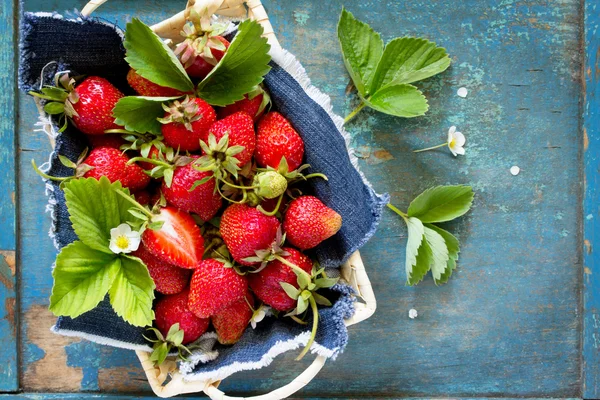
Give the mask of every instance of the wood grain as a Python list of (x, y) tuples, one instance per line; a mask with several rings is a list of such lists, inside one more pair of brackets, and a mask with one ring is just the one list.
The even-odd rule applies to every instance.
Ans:
[[(356, 105), (356, 97), (346, 95), (348, 81), (334, 32), (342, 4), (389, 39), (404, 35), (425, 36), (448, 48), (454, 63), (445, 74), (417, 84), (428, 96), (431, 109), (426, 117), (407, 120), (364, 111), (347, 126), (353, 146), (364, 149), (360, 167), (379, 192), (389, 191), (395, 204), (404, 210), (412, 198), (431, 184), (471, 183), (477, 192), (474, 209), (467, 217), (447, 226), (461, 238), (462, 246), (458, 271), (447, 286), (437, 287), (428, 279), (415, 288), (406, 287), (403, 266), (406, 231), (401, 221), (387, 213), (376, 235), (361, 251), (380, 306), (373, 318), (350, 329), (350, 345), (337, 361), (328, 363), (318, 377), (302, 392), (302, 396), (341, 397), (377, 396), (392, 397), (542, 397), (569, 398), (582, 396), (582, 324), (581, 295), (583, 286), (580, 151), (584, 138), (580, 128), (581, 72), (580, 43), (582, 11), (578, 0), (555, 2), (532, 0), (433, 2), (424, 0), (387, 2), (335, 1), (276, 2), (264, 0), (279, 41), (303, 63), (315, 85), (331, 96), (335, 110), (344, 115)], [(51, 285), (50, 267), (56, 254), (46, 234), (50, 223), (44, 209), (43, 185), (27, 165), (31, 157), (42, 163), (50, 153), (46, 138), (31, 132), (36, 112), (30, 100), (22, 96), (19, 106), (19, 136), (21, 149), (28, 154), (19, 161), (21, 264), (21, 308), (25, 314), (46, 304)], [(148, 386), (134, 378), (140, 369), (132, 352), (99, 346), (83, 341), (66, 346), (66, 366), (82, 369), (81, 392), (146, 392)], [(305, 366), (286, 354), (265, 370), (241, 373), (225, 381), (222, 387), (228, 394), (258, 394), (287, 383)], [(123, 26), (124, 21), (135, 15), (152, 24), (179, 8), (178, 2), (146, 1), (108, 2), (98, 14)], [(61, 346), (60, 338), (50, 338), (43, 349), (29, 338), (34, 332), (50, 328), (24, 321), (21, 328), (23, 372), (48, 355), (48, 346)], [(441, 143), (452, 124), (467, 136), (466, 157), (453, 158), (447, 151), (413, 154), (411, 150)], [(25, 10), (72, 10), (73, 0), (25, 0)], [(48, 382), (28, 382), (25, 391), (44, 390)], [(588, 147), (597, 146), (597, 132), (588, 129)], [(585, 393), (597, 393), (599, 381), (591, 381)], [(467, 98), (457, 97), (456, 90), (464, 85), (469, 91)], [(591, 269), (585, 281), (599, 275), (596, 266), (585, 264)], [(407, 318), (410, 307), (420, 311), (417, 320)], [(517, 177), (508, 172), (514, 164), (523, 170)], [(586, 237), (593, 255), (594, 237)], [(117, 382), (119, 374), (131, 382)]]
[(15, 272), (16, 268), (15, 252), (17, 243), (16, 234), (16, 188), (15, 181), (16, 143), (15, 134), (16, 70), (14, 61), (16, 52), (15, 45), (15, 1), (4, 1), (0, 6), (0, 72), (0, 83), (3, 93), (0, 99), (0, 163), (0, 349), (0, 391), (16, 391), (19, 386), (18, 378), (17, 333), (18, 318), (15, 286), (16, 282)]
[(583, 223), (584, 237), (583, 257), (584, 269), (583, 275), (584, 283), (583, 304), (584, 308), (583, 351), (583, 397), (589, 399), (600, 398), (600, 241), (600, 188), (599, 169), (600, 141), (600, 39), (597, 34), (597, 30), (600, 24), (600, 10), (596, 1), (586, 1), (584, 18), (585, 32), (584, 44), (585, 48), (585, 63), (583, 69), (583, 132), (584, 197)]

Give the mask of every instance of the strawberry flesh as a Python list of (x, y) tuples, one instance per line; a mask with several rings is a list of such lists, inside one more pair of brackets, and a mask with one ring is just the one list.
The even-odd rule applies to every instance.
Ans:
[(204, 247), (204, 241), (199, 228), (190, 214), (172, 207), (165, 207), (160, 210), (159, 214), (153, 217), (152, 222), (164, 221), (161, 228), (156, 230), (146, 229), (142, 236), (143, 243), (152, 254), (163, 261), (182, 268), (192, 269), (197, 268), (202, 259)]

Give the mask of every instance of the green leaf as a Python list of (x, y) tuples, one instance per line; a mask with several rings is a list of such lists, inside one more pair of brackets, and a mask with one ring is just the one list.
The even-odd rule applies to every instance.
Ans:
[(430, 268), (431, 266), (432, 276), (436, 282), (440, 280), (446, 269), (449, 258), (449, 251), (443, 237), (436, 231), (426, 226), (424, 228), (424, 236), (430, 248), (432, 254)]
[[(406, 248), (406, 259), (405, 264), (407, 280), (411, 284), (417, 283), (427, 272), (428, 268), (423, 272), (423, 266), (416, 261), (422, 246), (424, 235), (424, 227), (421, 221), (416, 218), (404, 218), (408, 229), (408, 238)], [(423, 260), (421, 260), (422, 265)]]
[(160, 135), (162, 125), (157, 119), (163, 117), (165, 112), (162, 107), (162, 103), (179, 98), (177, 97), (156, 97), (134, 96), (128, 96), (120, 99), (113, 109), (113, 116), (117, 125), (124, 126), (127, 130), (141, 133), (145, 133), (149, 132), (156, 135)]
[(257, 85), (263, 81), (263, 77), (269, 72), (270, 68), (268, 64), (271, 58), (269, 54), (270, 47), (266, 39), (262, 37), (263, 29), (256, 21), (246, 20), (240, 24), (236, 35), (224, 56), (204, 80), (200, 82), (197, 88), (197, 95), (212, 105), (225, 106), (241, 99)]
[(131, 22), (127, 23), (125, 34), (124, 46), (126, 49), (126, 55), (125, 59), (136, 72), (143, 77), (159, 85), (168, 87), (180, 90), (184, 92), (191, 92), (194, 88), (193, 84), (179, 61), (171, 49), (146, 25), (137, 18), (133, 18)]
[(419, 218), (422, 222), (427, 223), (443, 222), (452, 220), (465, 214), (470, 209), (474, 195), (472, 188), (469, 186), (458, 185), (454, 186), (439, 186), (427, 189), (411, 202), (408, 211), (408, 216)]
[(56, 315), (68, 316), (74, 318), (94, 308), (105, 296), (116, 277), (121, 265), (120, 259), (114, 254), (108, 254), (92, 249), (80, 241), (76, 241), (63, 248), (57, 257), (55, 267), (52, 273), (54, 280), (50, 302), (50, 310)]
[(431, 224), (425, 224), (425, 226), (437, 232), (443, 237), (448, 249), (448, 253), (449, 257), (447, 263), (447, 267), (444, 272), (439, 279), (434, 280), (436, 284), (442, 284), (447, 282), (456, 266), (460, 249), (459, 240), (455, 236), (443, 229)]
[(436, 44), (425, 39), (419, 38), (404, 37), (394, 39), (387, 44), (379, 62), (370, 87), (370, 92), (374, 93), (380, 88), (393, 84), (403, 84), (410, 83), (425, 79), (442, 72), (447, 69), (451, 61), (444, 48), (435, 46)]
[(353, 14), (343, 9), (338, 25), (337, 31), (345, 64), (355, 86), (360, 94), (365, 98), (369, 93), (369, 88), (377, 66), (383, 52), (383, 42), (379, 34), (372, 29), (369, 25), (356, 19)]
[(110, 229), (114, 228), (123, 223), (134, 221), (135, 217), (128, 212), (132, 205), (116, 193), (114, 189), (126, 191), (119, 182), (112, 183), (104, 176), (99, 181), (93, 178), (80, 178), (67, 181), (64, 185), (64, 191), (66, 202), (73, 228), (81, 241), (91, 248), (113, 255), (109, 248), (110, 236)]
[(289, 297), (295, 300), (299, 298), (298, 297), (300, 293), (300, 291), (292, 285), (286, 282), (280, 282), (281, 286)]
[(401, 117), (410, 118), (424, 115), (428, 109), (428, 104), (424, 95), (414, 86), (407, 84), (393, 84), (385, 87), (379, 90), (369, 98), (362, 99), (366, 105), (378, 111), (388, 114)]
[(144, 326), (151, 325), (154, 318), (154, 313), (152, 310), (152, 304), (154, 297), (154, 291), (155, 285), (146, 267), (139, 259), (131, 257), (122, 257), (122, 267), (119, 271), (109, 292), (111, 304), (116, 313), (126, 321), (135, 326)]
[(426, 240), (422, 240), (421, 244), (417, 250), (416, 263), (414, 267), (412, 268), (410, 276), (407, 276), (407, 283), (412, 286), (420, 282), (425, 276), (430, 269), (431, 264), (433, 255), (430, 246)]
[(44, 105), (44, 111), (48, 114), (52, 115), (61, 114), (65, 112), (65, 107), (64, 103), (54, 102), (49, 102)]

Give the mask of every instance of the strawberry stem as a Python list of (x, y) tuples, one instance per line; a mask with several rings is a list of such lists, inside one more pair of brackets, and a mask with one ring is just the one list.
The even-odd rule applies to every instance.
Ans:
[(34, 160), (32, 159), (31, 163), (34, 170), (37, 174), (46, 179), (49, 180), (60, 182), (62, 182), (72, 178), (73, 177), (54, 177), (47, 174), (41, 171), (37, 166)]
[(305, 179), (315, 178), (319, 177), (325, 180), (325, 181), (329, 181), (328, 180), (327, 176), (321, 173), (314, 173), (304, 176)]
[(270, 212), (265, 211), (261, 205), (258, 205), (256, 208), (262, 213), (267, 216), (274, 216), (278, 211), (282, 202), (282, 200), (284, 196), (285, 193), (282, 193), (279, 197), (276, 205), (274, 209)]
[(246, 204), (247, 194), (246, 190), (243, 190), (243, 195), (241, 200), (237, 201), (229, 198), (224, 195), (220, 190), (218, 182), (215, 185), (216, 190), (217, 190), (221, 197), (229, 202), (237, 204)]
[(284, 258), (277, 254), (273, 254), (274, 258), (281, 262), (292, 269), (296, 274), (303, 274), (307, 276), (309, 280), (313, 280), (312, 279), (311, 275), (306, 272), (296, 265), (288, 261)]
[(449, 143), (443, 143), (439, 145), (426, 148), (417, 150), (414, 150), (413, 153), (417, 153), (431, 150), (439, 148), (447, 145)]
[(128, 134), (140, 137), (144, 136), (144, 135), (139, 133), (130, 131), (125, 129), (109, 129), (104, 131), (105, 134)]
[(139, 157), (133, 157), (126, 163), (129, 165), (139, 161), (147, 162), (152, 164), (157, 165), (163, 166), (168, 168), (172, 168), (172, 165), (166, 162), (151, 158)]
[(233, 188), (246, 190), (250, 190), (258, 188), (260, 186), (239, 186), (219, 178), (219, 181), (223, 182), (226, 186), (229, 186)]
[(388, 202), (387, 207), (405, 219), (408, 218), (408, 215), (400, 210), (396, 207), (390, 203), (389, 204)]
[(113, 189), (116, 193), (132, 204), (146, 215), (150, 220), (153, 216), (153, 214), (148, 210), (129, 195), (124, 192), (121, 190), (117, 189)]
[(365, 107), (366, 105), (365, 103), (361, 101), (361, 102), (353, 111), (348, 114), (344, 120), (344, 123), (346, 123), (349, 121)]
[(312, 310), (313, 316), (313, 322), (312, 326), (311, 335), (304, 349), (296, 359), (297, 362), (302, 359), (307, 353), (314, 342), (316, 335), (318, 326), (319, 316), (317, 305), (315, 300), (313, 296), (308, 298)]

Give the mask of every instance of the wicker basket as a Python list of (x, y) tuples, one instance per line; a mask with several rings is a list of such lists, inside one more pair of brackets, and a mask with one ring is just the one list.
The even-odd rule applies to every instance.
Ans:
[[(170, 397), (186, 393), (203, 392), (212, 399), (239, 399), (276, 400), (285, 398), (293, 394), (308, 384), (317, 374), (325, 364), (326, 358), (322, 356), (317, 356), (310, 366), (291, 382), (280, 388), (263, 395), (245, 398), (227, 396), (218, 389), (219, 381), (185, 381), (177, 369), (176, 362), (167, 362), (157, 369), (150, 359), (150, 353), (138, 350), (136, 353), (141, 362), (150, 385), (157, 396), (162, 397)], [(261, 24), (264, 30), (264, 34), (271, 46), (280, 47), (271, 24), (260, 0), (189, 0), (185, 10), (164, 21), (152, 26), (153, 31), (161, 37), (175, 42), (180, 41), (180, 32), (191, 9), (194, 8), (200, 12), (206, 10), (210, 13), (233, 18), (249, 18), (255, 20)], [(341, 268), (341, 277), (355, 289), (358, 295), (364, 302), (357, 302), (355, 306), (356, 313), (345, 321), (345, 325), (349, 326), (360, 322), (368, 318), (376, 311), (376, 299), (359, 253), (357, 250)], [(83, 16), (88, 16), (108, 0), (90, 0), (81, 12)], [(164, 385), (167, 375), (171, 376), (170, 381)]]

